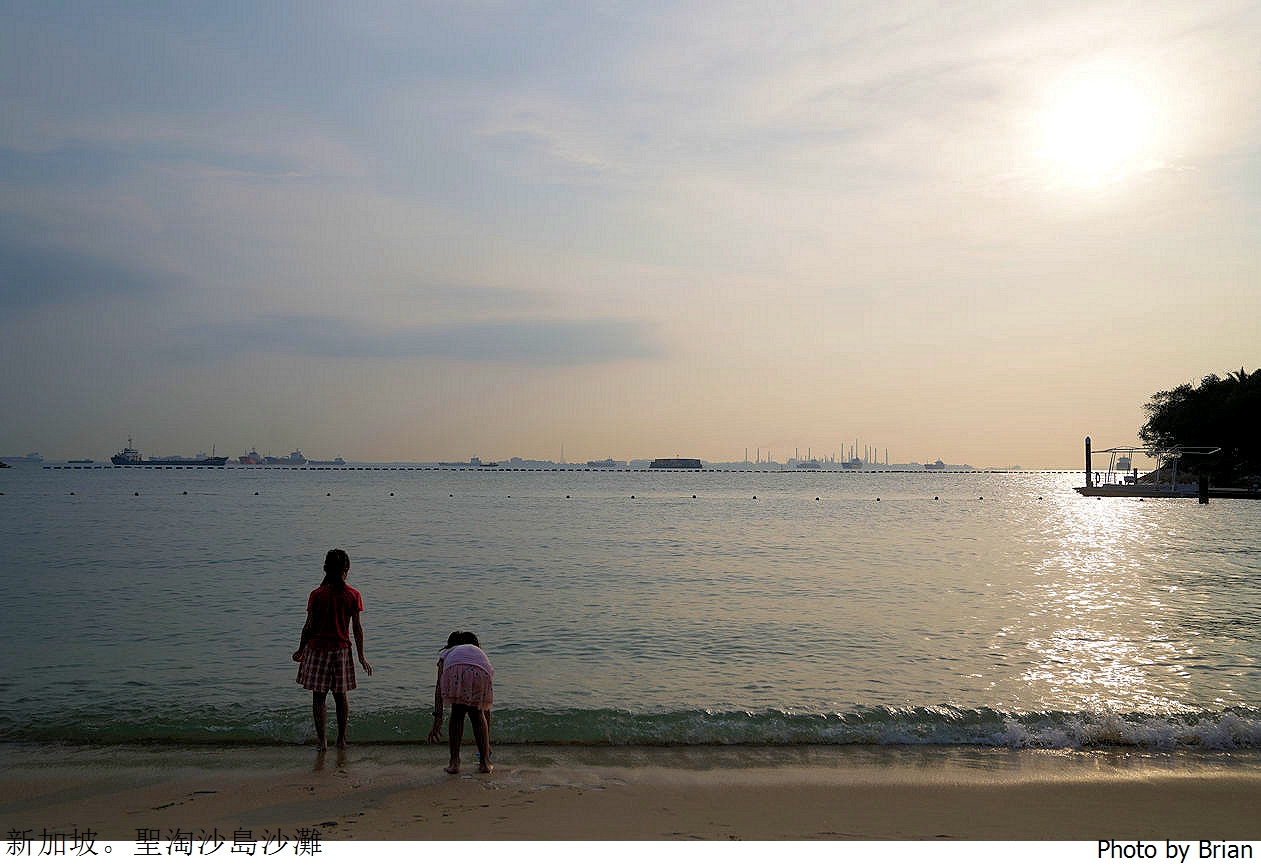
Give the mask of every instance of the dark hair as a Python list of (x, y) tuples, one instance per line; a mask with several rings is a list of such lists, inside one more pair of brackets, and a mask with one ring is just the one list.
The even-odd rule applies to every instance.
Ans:
[(345, 585), (345, 575), (351, 566), (348, 554), (343, 549), (330, 549), (326, 555), (323, 568), (325, 574), (322, 585)]
[(480, 646), (479, 640), (475, 633), (464, 631), (456, 631), (449, 634), (447, 642), (446, 648), (451, 648), (458, 645), (470, 645)]

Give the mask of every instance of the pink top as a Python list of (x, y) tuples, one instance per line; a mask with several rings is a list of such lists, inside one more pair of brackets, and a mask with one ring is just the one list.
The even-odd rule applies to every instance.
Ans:
[(457, 665), (472, 665), (485, 671), (493, 677), (494, 669), (487, 656), (478, 646), (471, 644), (462, 644), (453, 647), (447, 648), (440, 652), (439, 659), (447, 668)]

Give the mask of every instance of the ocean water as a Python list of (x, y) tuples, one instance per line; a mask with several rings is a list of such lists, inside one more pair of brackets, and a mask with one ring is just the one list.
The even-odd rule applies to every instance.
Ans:
[(0, 742), (297, 744), (312, 738), (309, 703), (291, 659), (326, 549), (343, 546), (352, 557), (351, 583), (365, 595), (366, 655), (375, 669), (352, 694), (352, 735), (358, 742), (414, 742), (429, 731), (436, 654), (452, 629), (475, 630), (496, 667), (495, 742), (551, 745), (985, 745), (1014, 749), (1123, 747), (1152, 751), (1238, 752), (1261, 747), (1261, 502), (1087, 499), (1072, 492), (1078, 473), (574, 472), (108, 468), (0, 470), (0, 526), (7, 597), (0, 618), (10, 651), (0, 659)]

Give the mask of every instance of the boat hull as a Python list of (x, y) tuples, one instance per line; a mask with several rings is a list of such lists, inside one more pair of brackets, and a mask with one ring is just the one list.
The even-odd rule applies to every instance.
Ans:
[(175, 459), (151, 459), (131, 460), (116, 456), (110, 460), (114, 465), (123, 467), (170, 466), (201, 467), (220, 467), (225, 465), (228, 457), (218, 457)]
[[(1136, 485), (1102, 485), (1087, 487), (1075, 487), (1074, 490), (1083, 496), (1119, 498), (1172, 498), (1195, 499), (1200, 496), (1197, 488), (1171, 490), (1167, 488), (1161, 489)], [(1261, 491), (1238, 488), (1208, 488), (1208, 499), (1247, 499), (1256, 500), (1261, 499)]]

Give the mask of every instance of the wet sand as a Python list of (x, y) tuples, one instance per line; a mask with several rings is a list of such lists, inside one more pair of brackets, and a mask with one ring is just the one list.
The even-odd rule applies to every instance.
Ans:
[(314, 829), (325, 840), (726, 840), (969, 839), (973, 840), (1248, 839), (1258, 836), (1257, 804), (1261, 802), (1261, 753), (1167, 755), (1121, 752), (1047, 752), (933, 748), (663, 748), (497, 747), (494, 775), (478, 775), (467, 746), (465, 773), (453, 777), (443, 773), (445, 747), (368, 745), (318, 756), (308, 747), (0, 747), (0, 764), (5, 780), (0, 806), (7, 828), (69, 832), (90, 828), (101, 839), (135, 840), (141, 828), (221, 835), (230, 841), (237, 830), (297, 832)]

